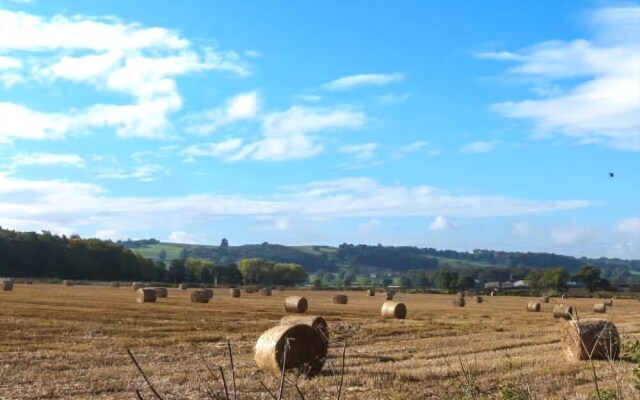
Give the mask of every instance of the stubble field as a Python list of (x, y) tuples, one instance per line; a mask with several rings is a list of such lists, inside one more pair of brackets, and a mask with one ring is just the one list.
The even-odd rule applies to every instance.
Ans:
[[(169, 289), (169, 296), (154, 303), (136, 303), (132, 289), (101, 286), (24, 285), (16, 284), (13, 291), (0, 293), (0, 399), (136, 399), (135, 389), (139, 389), (144, 399), (153, 398), (126, 352), (129, 348), (164, 399), (204, 399), (213, 397), (206, 392), (205, 384), (212, 388), (214, 398), (224, 398), (221, 380), (209, 374), (207, 367), (223, 366), (231, 386), (227, 339), (232, 343), (239, 399), (271, 399), (263, 384), (273, 392), (277, 391), (279, 377), (258, 370), (253, 359), (253, 347), (261, 332), (277, 324), (284, 314), (283, 303), (287, 295), (304, 295), (309, 301), (308, 315), (322, 315), (329, 323), (331, 339), (328, 359), (320, 376), (297, 382), (306, 399), (333, 399), (338, 389), (344, 340), (348, 340), (342, 399), (382, 399), (505, 398), (510, 393), (519, 393), (531, 399), (587, 399), (595, 391), (589, 362), (567, 362), (560, 340), (561, 320), (553, 320), (551, 310), (560, 299), (552, 299), (539, 313), (525, 312), (525, 304), (532, 298), (516, 297), (485, 297), (482, 305), (469, 300), (465, 308), (453, 308), (450, 295), (397, 294), (395, 300), (404, 302), (409, 310), (407, 320), (385, 320), (379, 316), (384, 297), (379, 293), (373, 298), (362, 292), (350, 292), (348, 305), (332, 304), (332, 292), (274, 291), (271, 297), (243, 292), (241, 298), (231, 298), (226, 289), (216, 290), (210, 304), (190, 303), (190, 290)], [(614, 299), (614, 307), (604, 315), (591, 312), (595, 299), (572, 299), (561, 300), (577, 308), (580, 318), (599, 317), (613, 319), (624, 341), (640, 339), (640, 301)], [(633, 364), (627, 361), (597, 361), (596, 366), (600, 387), (617, 390), (628, 399), (634, 398), (631, 376)], [(290, 382), (285, 390), (285, 398), (301, 398)]]

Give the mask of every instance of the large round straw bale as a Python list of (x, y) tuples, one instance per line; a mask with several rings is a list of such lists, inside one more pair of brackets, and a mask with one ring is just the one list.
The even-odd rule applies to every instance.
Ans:
[(334, 294), (333, 299), (333, 303), (336, 304), (347, 304), (348, 302), (348, 296), (344, 294)]
[(266, 287), (262, 289), (261, 292), (264, 296), (271, 296), (272, 294), (272, 289), (270, 287)]
[(606, 313), (606, 311), (607, 307), (605, 303), (595, 303), (593, 307), (593, 311), (597, 313)]
[(181, 290), (187, 290), (188, 288), (188, 284), (186, 283), (182, 283), (178, 285), (178, 288)]
[(549, 303), (549, 296), (546, 295), (542, 297), (542, 301), (545, 303)]
[(9, 279), (4, 279), (2, 280), (3, 286), (3, 291), (12, 291), (13, 289), (13, 281)]
[(368, 291), (368, 295), (371, 296), (375, 296), (375, 290), (374, 288), (370, 288)]
[(73, 286), (76, 284), (71, 280), (64, 280), (63, 283), (64, 286)]
[(319, 316), (306, 316), (291, 315), (289, 316), (285, 316), (281, 318), (280, 325), (299, 325), (301, 324), (308, 325), (317, 330), (328, 340), (329, 336), (328, 325), (326, 321), (323, 317)]
[(33, 279), (27, 279), (26, 284), (31, 285), (34, 283)]
[(559, 304), (554, 307), (553, 312), (553, 317), (556, 318), (571, 319), (573, 314), (573, 307), (562, 304)]
[(452, 305), (455, 307), (464, 307), (466, 302), (465, 303), (465, 299), (460, 297), (455, 297), (457, 298), (452, 299)]
[(160, 298), (164, 298), (168, 297), (168, 292), (167, 288), (161, 287), (157, 287), (153, 289), (156, 291), (156, 297)]
[(297, 313), (305, 313), (308, 308), (308, 302), (305, 297), (295, 296), (290, 296), (285, 299), (284, 307), (286, 312)]
[(612, 304), (613, 299), (604, 299), (603, 302), (603, 304), (609, 307), (610, 307), (614, 304)]
[(393, 291), (389, 291), (385, 293), (385, 300), (389, 301), (392, 300), (393, 300), (394, 294), (394, 292)]
[(405, 319), (407, 314), (407, 309), (404, 303), (389, 301), (383, 303), (381, 310), (381, 317), (386, 318)]
[(245, 293), (250, 294), (252, 294), (254, 292), (254, 288), (250, 286), (246, 287), (245, 288)]
[(541, 308), (541, 304), (539, 302), (533, 301), (529, 301), (526, 306), (526, 310), (532, 312), (539, 312)]
[(285, 286), (283, 285), (279, 285), (278, 287), (277, 285), (277, 290), (280, 291), (285, 291)]
[(235, 298), (239, 298), (241, 294), (240, 289), (238, 288), (231, 288), (230, 287), (229, 292), (231, 296), (231, 297)]
[(148, 302), (155, 302), (157, 297), (155, 289), (151, 288), (141, 288), (137, 290), (137, 302), (141, 303)]
[(620, 340), (618, 332), (612, 321), (600, 319), (583, 319), (579, 321), (572, 320), (567, 321), (562, 331), (562, 340), (568, 357), (575, 360), (602, 359), (612, 360), (617, 359), (620, 351)]
[(475, 296), (476, 303), (480, 304), (483, 303), (483, 298), (480, 296)]
[(135, 291), (136, 291), (142, 288), (145, 288), (146, 285), (144, 283), (138, 282), (133, 282), (132, 285), (132, 290)]
[[(306, 324), (276, 326), (264, 332), (257, 341), (255, 348), (255, 360), (258, 368), (278, 374), (284, 369), (293, 370), (308, 376), (314, 376), (322, 370), (327, 354), (328, 342), (317, 330)], [(285, 346), (287, 348), (285, 358)]]
[(209, 289), (200, 289), (193, 291), (191, 294), (191, 302), (196, 303), (208, 303), (213, 296), (213, 291)]
[(110, 286), (115, 288), (119, 288), (120, 287), (120, 283), (118, 282), (111, 282)]

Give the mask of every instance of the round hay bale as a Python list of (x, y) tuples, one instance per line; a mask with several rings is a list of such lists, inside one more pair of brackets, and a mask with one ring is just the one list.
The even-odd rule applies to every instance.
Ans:
[(272, 289), (270, 287), (266, 287), (262, 289), (261, 292), (264, 296), (271, 296), (272, 294)]
[(141, 288), (137, 290), (137, 297), (136, 299), (138, 303), (151, 302), (155, 302), (157, 297), (155, 289), (151, 288)]
[(240, 289), (238, 288), (232, 288), (228, 290), (230, 291), (229, 292), (231, 296), (231, 297), (235, 298), (239, 298), (241, 294)]
[(562, 331), (562, 339), (568, 358), (575, 360), (601, 359), (608, 360), (614, 360), (618, 358), (620, 351), (620, 338), (616, 328), (612, 321), (600, 319), (583, 319), (579, 321), (567, 321)]
[(156, 292), (156, 297), (161, 298), (167, 298), (168, 296), (168, 292), (167, 288), (161, 287), (155, 287), (157, 288), (153, 288)]
[(549, 303), (550, 298), (548, 297), (550, 296), (546, 296), (546, 295), (542, 297), (542, 301), (545, 303)]
[(611, 307), (613, 304), (613, 299), (604, 299), (603, 302), (603, 304), (607, 306), (607, 307)]
[(208, 303), (213, 296), (213, 291), (209, 289), (200, 289), (193, 291), (191, 294), (191, 302), (196, 303)]
[(287, 325), (299, 325), (301, 324), (308, 325), (315, 329), (319, 331), (326, 340), (329, 338), (328, 325), (326, 321), (323, 317), (319, 316), (303, 316), (292, 315), (288, 316), (281, 317), (280, 325), (284, 326)]
[(120, 287), (120, 283), (118, 282), (113, 282), (109, 285), (114, 288), (118, 288)]
[(607, 305), (604, 303), (595, 303), (593, 307), (593, 311), (597, 313), (606, 313)]
[(559, 304), (554, 307), (553, 312), (553, 317), (556, 318), (571, 319), (573, 314), (573, 307), (562, 304)]
[(285, 286), (283, 285), (279, 285), (281, 286), (277, 286), (277, 290), (280, 291), (285, 291)]
[[(283, 360), (285, 370), (293, 370), (311, 377), (319, 373), (322, 369), (327, 355), (328, 343), (317, 330), (306, 324), (277, 326), (265, 331), (256, 342), (254, 358), (258, 368), (280, 374), (283, 368)], [(288, 347), (285, 354), (287, 343)]]
[(476, 303), (480, 304), (483, 303), (483, 298), (481, 296), (477, 296), (475, 297)]
[(368, 291), (368, 295), (371, 296), (375, 296), (375, 290), (374, 288), (370, 288)]
[(12, 291), (14, 282), (12, 280), (8, 279), (4, 279), (2, 280), (3, 284), (3, 291)]
[(336, 304), (347, 304), (348, 302), (348, 296), (344, 294), (334, 294), (333, 299), (333, 303)]
[(63, 283), (64, 286), (73, 286), (76, 284), (71, 280), (64, 280)]
[(290, 296), (285, 299), (284, 307), (286, 312), (297, 313), (305, 313), (308, 308), (308, 302), (305, 297), (295, 296)]
[(187, 290), (188, 288), (188, 284), (186, 283), (182, 283), (178, 285), (178, 288), (181, 290)]
[(144, 283), (138, 282), (133, 282), (132, 285), (132, 289), (133, 291), (137, 291), (142, 288), (145, 288), (146, 285)]
[(539, 302), (533, 301), (529, 301), (526, 306), (526, 310), (532, 312), (539, 312), (541, 308), (541, 304)]
[(26, 284), (31, 285), (34, 283), (33, 279), (27, 279)]
[(381, 317), (386, 318), (405, 319), (407, 314), (407, 309), (404, 303), (389, 301), (383, 303), (381, 310)]
[(565, 299), (569, 297), (569, 295), (565, 293), (564, 292), (561, 296), (562, 299)]
[(386, 292), (385, 295), (385, 300), (389, 301), (392, 300), (393, 300), (394, 294), (394, 292), (390, 291), (392, 292)]
[(245, 293), (250, 294), (252, 294), (254, 292), (254, 288), (249, 286), (250, 287), (245, 287)]
[(465, 291), (462, 291), (458, 292), (457, 296), (460, 298), (465, 298), (465, 293), (466, 295)]
[(457, 297), (453, 299), (452, 300), (452, 305), (455, 307), (464, 307), (466, 303), (464, 298)]

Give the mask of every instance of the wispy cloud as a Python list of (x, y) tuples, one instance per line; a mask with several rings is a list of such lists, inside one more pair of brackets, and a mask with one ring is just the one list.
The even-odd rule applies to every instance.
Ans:
[(640, 79), (640, 26), (637, 22), (640, 18), (640, 6), (621, 6), (597, 10), (593, 15), (594, 38), (590, 40), (579, 39), (568, 42), (562, 41), (551, 41), (540, 43), (518, 52), (484, 53), (484, 58), (513, 61), (518, 64), (507, 71), (506, 75), (534, 79), (538, 82), (562, 84), (562, 90), (556, 90), (545, 98), (503, 102), (492, 105), (492, 109), (508, 118), (528, 120), (534, 124), (538, 136), (559, 134), (584, 144), (595, 143), (622, 150), (640, 151), (640, 114), (638, 108), (640, 93), (638, 86)]
[(92, 230), (117, 228), (120, 232), (150, 230), (157, 226), (158, 215), (163, 215), (163, 224), (169, 229), (176, 231), (191, 223), (200, 223), (228, 217), (331, 219), (401, 217), (441, 217), (446, 218), (506, 216), (539, 214), (586, 207), (592, 204), (584, 200), (552, 200), (538, 201), (498, 195), (454, 195), (444, 190), (428, 186), (385, 185), (368, 178), (347, 178), (329, 181), (319, 181), (287, 188), (269, 195), (255, 196), (236, 194), (223, 195), (211, 193), (183, 196), (155, 197), (125, 197), (111, 196), (100, 186), (74, 182), (19, 179), (0, 172), (0, 218), (4, 226), (32, 230), (62, 228), (81, 231), (90, 225)]
[(631, 235), (631, 236), (640, 237), (640, 217), (629, 218), (621, 221), (617, 224), (616, 230), (623, 233)]
[(121, 180), (130, 179), (142, 182), (150, 182), (155, 180), (159, 174), (168, 174), (169, 170), (161, 165), (153, 164), (148, 164), (146, 165), (142, 165), (136, 166), (130, 169), (104, 170), (100, 171), (96, 176), (97, 179), (106, 179)]
[(11, 158), (10, 168), (17, 168), (27, 166), (69, 166), (79, 168), (84, 168), (85, 166), (84, 160), (81, 156), (74, 154), (37, 153), (19, 153)]
[(373, 98), (380, 104), (384, 105), (393, 104), (397, 104), (402, 103), (408, 100), (411, 96), (407, 93), (397, 94), (399, 93), (389, 93)]
[(367, 86), (380, 86), (399, 81), (404, 80), (404, 75), (396, 73), (394, 74), (363, 74), (347, 76), (337, 79), (322, 85), (322, 88), (331, 91), (348, 90), (356, 87)]
[(450, 230), (457, 229), (457, 224), (450, 220), (442, 216), (438, 216), (430, 223), (429, 228), (430, 230), (439, 231), (446, 230)]
[(350, 145), (342, 146), (337, 150), (342, 153), (351, 155), (359, 160), (368, 160), (375, 157), (375, 152), (379, 145), (378, 143), (363, 143), (365, 144)]
[(467, 144), (460, 149), (461, 152), (466, 153), (478, 154), (481, 153), (486, 153), (490, 152), (494, 150), (498, 143), (494, 141), (478, 141)]
[(102, 128), (113, 129), (119, 137), (163, 138), (171, 128), (170, 115), (181, 109), (183, 100), (177, 89), (176, 77), (199, 71), (224, 71), (243, 77), (250, 72), (237, 53), (206, 47), (197, 47), (173, 31), (159, 27), (146, 27), (133, 23), (126, 23), (114, 18), (97, 18), (78, 15), (71, 17), (61, 15), (45, 18), (22, 12), (0, 10), (0, 24), (2, 31), (0, 38), (0, 51), (4, 58), (3, 65), (12, 67), (12, 74), (0, 76), (6, 86), (28, 82), (46, 87), (62, 80), (84, 84), (97, 90), (128, 96), (132, 102), (128, 104), (95, 104), (85, 107), (46, 113), (9, 102), (0, 103), (0, 141), (11, 141), (17, 139), (48, 139), (64, 137), (69, 133), (81, 133), (91, 129)]
[(323, 151), (322, 139), (318, 137), (319, 133), (337, 130), (356, 129), (362, 126), (366, 120), (365, 114), (359, 111), (355, 111), (347, 107), (338, 107), (330, 108), (294, 106), (287, 110), (263, 115), (260, 130), (262, 137), (253, 141), (248, 141), (238, 138), (230, 138), (225, 141), (192, 146), (184, 153), (190, 157), (207, 156), (220, 157), (227, 161), (236, 162), (245, 160), (278, 161), (304, 159), (312, 157)]
[(191, 116), (189, 119), (192, 124), (187, 130), (192, 133), (205, 134), (213, 133), (218, 129), (224, 126), (243, 120), (251, 120), (257, 117), (259, 104), (257, 92), (253, 91), (239, 94), (228, 100), (224, 107), (216, 108), (197, 115)]

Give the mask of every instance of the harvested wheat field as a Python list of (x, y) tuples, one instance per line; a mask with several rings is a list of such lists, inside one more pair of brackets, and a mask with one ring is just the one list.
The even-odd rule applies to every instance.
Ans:
[[(330, 345), (324, 368), (316, 378), (296, 380), (306, 399), (333, 399), (339, 387), (343, 345), (347, 338), (342, 399), (380, 399), (503, 398), (504, 388), (525, 394), (530, 399), (588, 399), (594, 391), (593, 378), (588, 362), (568, 361), (561, 343), (562, 319), (553, 319), (552, 308), (559, 300), (553, 298), (536, 313), (527, 312), (523, 306), (530, 298), (488, 297), (480, 304), (473, 302), (464, 307), (451, 307), (451, 296), (397, 293), (394, 300), (406, 304), (409, 314), (406, 320), (385, 319), (380, 316), (381, 298), (362, 292), (351, 292), (347, 306), (336, 307), (327, 292), (274, 291), (270, 297), (254, 294), (232, 299), (227, 289), (219, 289), (208, 304), (191, 303), (191, 290), (169, 289), (169, 296), (154, 303), (138, 303), (130, 287), (38, 285), (15, 285), (12, 292), (0, 291), (0, 399), (136, 399), (136, 388), (144, 399), (154, 398), (125, 351), (129, 348), (163, 399), (193, 399), (224, 398), (221, 379), (210, 376), (202, 357), (213, 370), (217, 364), (225, 367), (227, 383), (231, 391), (231, 374), (227, 350), (227, 339), (232, 343), (238, 399), (272, 399), (262, 384), (275, 394), (280, 383), (277, 374), (259, 371), (254, 360), (254, 347), (262, 332), (279, 324), (285, 313), (283, 306), (285, 297), (300, 294), (309, 300), (309, 314), (323, 316), (329, 325)], [(619, 299), (605, 316), (593, 313), (593, 299), (563, 299), (576, 309), (580, 318), (612, 318), (623, 340), (640, 338), (640, 302)], [(633, 398), (632, 363), (625, 361), (595, 361), (601, 388), (623, 391), (626, 400)], [(287, 380), (284, 398), (300, 399), (291, 375)]]

